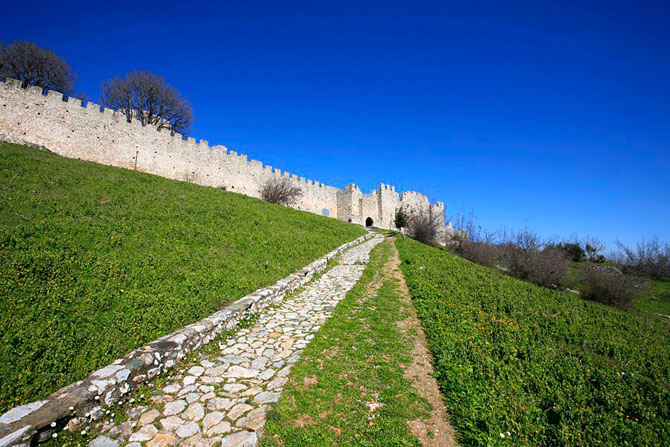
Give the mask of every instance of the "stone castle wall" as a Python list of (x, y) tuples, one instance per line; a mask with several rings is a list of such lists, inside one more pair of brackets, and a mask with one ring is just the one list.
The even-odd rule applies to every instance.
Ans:
[(428, 199), (419, 193), (409, 192), (399, 195), (392, 186), (381, 184), (379, 189), (364, 195), (356, 185), (341, 189), (284, 172), (220, 146), (209, 146), (208, 141), (183, 138), (166, 130), (157, 131), (155, 127), (144, 126), (137, 120), (127, 121), (125, 115), (89, 102), (85, 104), (75, 98), (64, 98), (62, 94), (52, 91), (45, 93), (38, 87), (21, 88), (19, 81), (9, 79), (0, 83), (0, 140), (39, 146), (62, 156), (130, 169), (207, 186), (216, 187), (258, 198), (263, 184), (271, 178), (285, 176), (301, 188), (303, 195), (293, 207), (363, 225), (371, 221), (375, 227), (393, 229), (394, 212), (403, 205), (412, 210), (427, 206), (444, 216), (444, 204), (429, 205)]

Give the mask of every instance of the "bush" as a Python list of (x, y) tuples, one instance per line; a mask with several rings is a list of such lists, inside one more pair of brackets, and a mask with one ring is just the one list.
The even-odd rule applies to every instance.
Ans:
[(670, 244), (661, 242), (655, 237), (649, 241), (644, 240), (638, 243), (635, 250), (628, 247), (617, 241), (620, 252), (615, 255), (615, 260), (622, 265), (624, 272), (634, 273), (640, 275), (646, 276), (653, 279), (666, 278), (670, 278)]
[(582, 293), (583, 298), (603, 304), (620, 307), (629, 307), (633, 301), (641, 293), (641, 284), (629, 275), (625, 275), (620, 272), (618, 273), (611, 269), (605, 269), (587, 264), (581, 268), (582, 282), (584, 289)]
[(297, 186), (287, 177), (274, 177), (264, 183), (261, 189), (261, 198), (266, 201), (275, 204), (287, 206), (291, 205), (299, 200), (302, 195), (302, 190)]
[(413, 212), (410, 217), (408, 228), (410, 236), (418, 241), (428, 245), (435, 245), (438, 241), (438, 237), (441, 224), (440, 220), (433, 214), (429, 208), (423, 208)]
[(510, 274), (520, 279), (526, 280), (541, 286), (555, 288), (558, 283), (566, 274), (569, 268), (569, 261), (565, 254), (564, 250), (554, 245), (549, 245), (541, 241), (540, 237), (528, 230), (524, 230), (512, 235), (510, 240), (502, 246), (503, 259)]
[(493, 267), (497, 265), (500, 255), (500, 249), (496, 242), (496, 234), (484, 230), (475, 224), (473, 215), (467, 215), (463, 212), (455, 218), (456, 230), (446, 242), (449, 250), (456, 255), (466, 259), (477, 264), (489, 267)]
[(402, 229), (407, 227), (408, 223), (408, 219), (406, 214), (402, 208), (397, 208), (394, 220), (394, 224), (397, 229), (402, 232)]
[(455, 254), (477, 264), (489, 267), (492, 267), (496, 266), (499, 256), (499, 249), (495, 244), (484, 242), (475, 242), (467, 240), (466, 241), (462, 241), (453, 246), (451, 251)]

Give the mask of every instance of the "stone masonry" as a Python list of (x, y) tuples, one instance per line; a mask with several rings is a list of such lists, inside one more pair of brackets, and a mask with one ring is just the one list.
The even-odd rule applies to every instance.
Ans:
[(444, 222), (444, 205), (440, 202), (431, 205), (424, 195), (414, 192), (397, 193), (393, 186), (383, 184), (369, 194), (363, 194), (357, 186), (352, 184), (344, 189), (340, 189), (284, 172), (220, 146), (209, 146), (207, 141), (190, 138), (184, 140), (181, 135), (142, 126), (138, 120), (128, 123), (124, 115), (90, 102), (86, 104), (75, 98), (64, 98), (62, 94), (52, 91), (45, 92), (39, 87), (20, 88), (20, 81), (10, 79), (0, 83), (0, 140), (37, 146), (63, 156), (149, 173), (172, 179), (220, 188), (258, 198), (263, 184), (272, 177), (287, 177), (302, 189), (303, 197), (295, 204), (296, 208), (354, 223), (394, 230), (394, 217), (396, 210), (402, 207), (409, 210), (429, 209)]

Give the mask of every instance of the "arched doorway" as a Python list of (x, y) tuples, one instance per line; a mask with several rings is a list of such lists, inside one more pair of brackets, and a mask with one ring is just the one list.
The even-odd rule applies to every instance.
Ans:
[(374, 222), (372, 218), (370, 217), (368, 217), (365, 222), (366, 227), (370, 227), (373, 226)]

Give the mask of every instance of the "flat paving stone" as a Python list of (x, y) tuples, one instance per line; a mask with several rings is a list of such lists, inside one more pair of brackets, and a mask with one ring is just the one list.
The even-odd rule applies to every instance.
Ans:
[(251, 431), (242, 431), (225, 437), (221, 440), (221, 446), (238, 447), (255, 447), (258, 442), (258, 438), (256, 433)]
[(147, 441), (153, 438), (158, 432), (155, 426), (151, 425), (146, 425), (136, 432), (131, 435), (129, 439), (130, 442), (138, 442)]
[(110, 438), (106, 436), (99, 436), (94, 439), (88, 443), (88, 447), (119, 447), (119, 441)]
[(185, 400), (177, 400), (179, 401), (170, 402), (166, 404), (163, 414), (167, 416), (175, 415), (181, 413), (185, 409), (187, 404)]
[(170, 417), (162, 419), (159, 422), (162, 428), (167, 431), (173, 432), (181, 425), (185, 424), (184, 420), (178, 417), (174, 416), (170, 416)]

